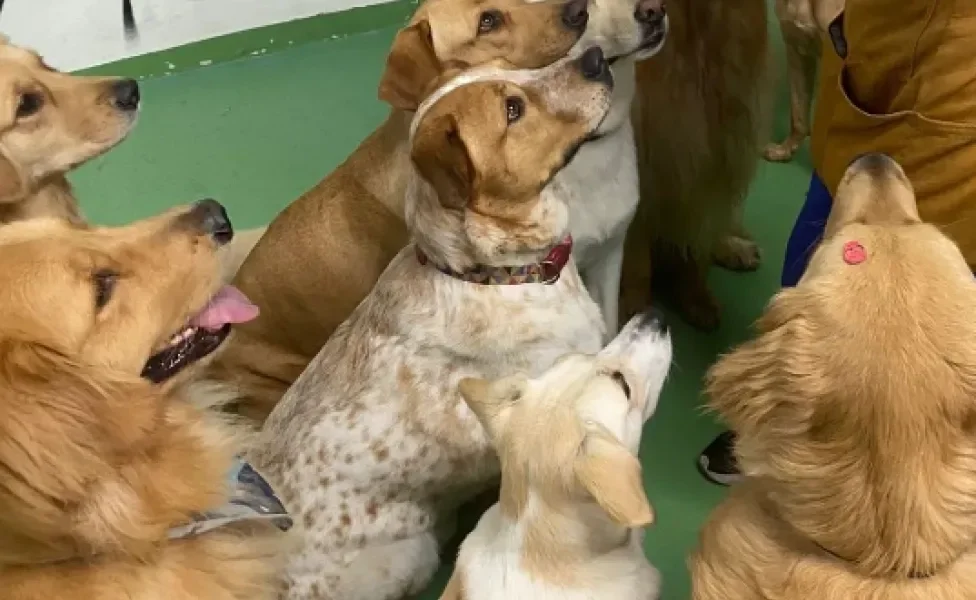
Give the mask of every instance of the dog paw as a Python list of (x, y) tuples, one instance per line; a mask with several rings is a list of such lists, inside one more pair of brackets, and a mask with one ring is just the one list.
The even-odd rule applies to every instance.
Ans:
[(767, 161), (781, 163), (791, 161), (799, 145), (788, 141), (780, 144), (771, 143), (766, 146), (763, 155)]
[(739, 272), (749, 272), (757, 270), (761, 264), (762, 257), (760, 248), (753, 240), (729, 234), (720, 242), (713, 258), (716, 264), (728, 270)]

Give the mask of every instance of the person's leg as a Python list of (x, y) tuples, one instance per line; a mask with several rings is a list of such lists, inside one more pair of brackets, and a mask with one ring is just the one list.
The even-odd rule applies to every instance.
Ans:
[[(781, 286), (792, 287), (796, 285), (805, 270), (811, 255), (822, 236), (833, 203), (829, 192), (817, 174), (813, 172), (805, 201), (795, 222), (787, 243), (781, 277)], [(721, 485), (729, 485), (739, 479), (740, 473), (734, 453), (735, 435), (730, 431), (725, 431), (714, 439), (700, 454), (698, 460), (698, 467), (703, 476), (711, 482)]]

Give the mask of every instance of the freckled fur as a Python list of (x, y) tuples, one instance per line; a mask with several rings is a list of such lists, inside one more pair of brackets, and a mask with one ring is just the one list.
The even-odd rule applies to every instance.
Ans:
[[(600, 315), (570, 262), (554, 285), (484, 286), (461, 281), (418, 262), (413, 244), (398, 253), (368, 296), (337, 331), (273, 411), (252, 456), (278, 485), (285, 503), (306, 528), (304, 546), (291, 557), (287, 572), (288, 600), (395, 600), (421, 591), (437, 568), (439, 546), (452, 532), (455, 509), (498, 477), (498, 465), (482, 428), (455, 391), (462, 377), (495, 377), (514, 370), (537, 372), (568, 352), (597, 352), (602, 334)], [(458, 87), (416, 117), (422, 120), (413, 139), (412, 155), (416, 170), (407, 191), (406, 215), (416, 238), (433, 260), (459, 267), (483, 260), (508, 265), (521, 256), (538, 260), (566, 233), (566, 204), (543, 185), (568, 148), (597, 126), (609, 107), (609, 93), (594, 94), (599, 85), (582, 81), (571, 62), (532, 73), (497, 70), (487, 79)], [(508, 128), (500, 90), (527, 98), (526, 122)], [(545, 132), (550, 144), (529, 144), (535, 134)], [(468, 165), (460, 176), (443, 177), (457, 165)], [(436, 192), (428, 177), (439, 181)]]

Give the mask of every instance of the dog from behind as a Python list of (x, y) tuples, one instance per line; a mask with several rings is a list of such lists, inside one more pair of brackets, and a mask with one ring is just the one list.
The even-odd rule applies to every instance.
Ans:
[(500, 501), (487, 512), (462, 545), (454, 573), (441, 600), (532, 600), (544, 598), (607, 600), (656, 600), (660, 593), (660, 576), (644, 555), (642, 529), (653, 521), (654, 514), (646, 496), (637, 454), (644, 424), (653, 414), (672, 358), (669, 333), (658, 313), (646, 313), (633, 318), (607, 347), (597, 355), (568, 355), (539, 376), (512, 375), (495, 380), (465, 379), (458, 386), (465, 401), (483, 425), (500, 458), (502, 477)]
[(976, 523), (972, 521), (976, 500), (976, 282), (958, 248), (938, 228), (920, 221), (912, 188), (901, 168), (887, 156), (872, 154), (856, 160), (843, 175), (823, 239), (798, 287), (778, 292), (758, 324), (758, 336), (719, 361), (707, 377), (711, 404), (739, 434), (737, 452), (745, 477), (706, 523), (692, 566), (694, 600), (794, 600), (961, 600), (976, 597)]

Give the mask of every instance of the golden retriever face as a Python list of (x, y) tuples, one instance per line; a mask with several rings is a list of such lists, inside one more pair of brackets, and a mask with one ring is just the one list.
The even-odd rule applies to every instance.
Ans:
[(83, 77), (55, 71), (46, 65), (36, 53), (9, 44), (0, 39), (0, 199), (26, 194), (28, 184), (56, 174), (61, 174), (109, 150), (125, 138), (134, 125), (139, 107), (139, 87), (134, 80), (96, 77)]
[(190, 408), (167, 382), (214, 348), (228, 335), (228, 322), (245, 320), (241, 300), (221, 289), (217, 247), (230, 241), (233, 233), (222, 206), (210, 199), (122, 229), (77, 229), (57, 219), (33, 219), (0, 227), (0, 251), (5, 259), (0, 274), (0, 530), (0, 564), (26, 564), (105, 552), (141, 552), (164, 539), (167, 529), (222, 498), (226, 456), (214, 445), (200, 416), (189, 415)]
[(32, 345), (77, 364), (117, 374), (116, 377), (140, 377), (153, 355), (168, 348), (175, 335), (184, 332), (193, 315), (205, 307), (218, 290), (216, 247), (233, 234), (221, 207), (214, 201), (205, 201), (191, 208), (180, 208), (160, 217), (119, 229), (79, 230), (54, 220), (41, 220), (0, 230), (0, 248), (6, 260), (0, 275), (0, 340)]
[(561, 200), (547, 190), (547, 184), (572, 158), (580, 146), (589, 139), (609, 111), (613, 81), (602, 51), (596, 47), (578, 59), (561, 61), (544, 69), (532, 71), (512, 71), (491, 66), (467, 71), (433, 93), (418, 109), (412, 125), (412, 158), (419, 172), (435, 191), (441, 208), (462, 215), (464, 237), (480, 261), (490, 265), (494, 259), (522, 253), (531, 254), (551, 245), (564, 235), (568, 220), (567, 208)]
[(386, 70), (380, 82), (379, 95), (381, 99), (402, 110), (414, 111), (437, 80), (447, 71), (474, 67), (496, 60), (504, 60), (509, 69), (538, 69), (549, 65), (563, 57), (572, 49), (585, 30), (588, 17), (585, 0), (557, 1), (549, 0), (532, 4), (519, 0), (427, 0), (418, 9), (409, 26), (397, 34), (388, 57)]
[(798, 287), (778, 292), (758, 324), (759, 336), (722, 359), (710, 371), (708, 386), (712, 404), (740, 435), (738, 450), (744, 471), (759, 477), (783, 518), (800, 533), (853, 564), (866, 575), (930, 573), (947, 564), (972, 544), (976, 529), (972, 516), (976, 499), (976, 282), (956, 246), (933, 226), (920, 222), (911, 186), (898, 164), (883, 155), (867, 155), (853, 162), (840, 185), (823, 240)]

